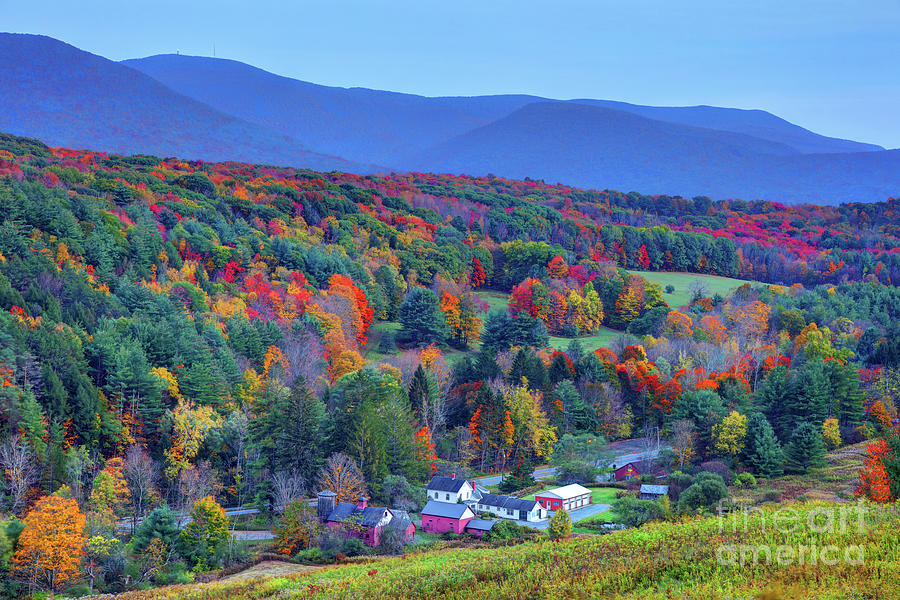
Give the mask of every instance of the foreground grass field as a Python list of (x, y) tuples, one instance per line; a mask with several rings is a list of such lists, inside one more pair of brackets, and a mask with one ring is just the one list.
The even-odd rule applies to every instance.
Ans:
[(656, 272), (644, 271), (628, 271), (642, 276), (650, 282), (660, 284), (664, 290), (668, 284), (675, 287), (674, 293), (664, 293), (663, 297), (672, 308), (677, 308), (688, 304), (691, 300), (689, 288), (693, 282), (699, 280), (704, 284), (707, 290), (707, 295), (711, 296), (717, 293), (725, 297), (731, 295), (735, 288), (746, 283), (754, 283), (745, 280), (709, 275), (690, 273)]
[[(268, 598), (469, 600), (473, 598), (510, 599), (535, 599), (539, 598), (698, 599), (877, 599), (900, 598), (900, 558), (896, 553), (900, 515), (896, 511), (867, 509), (862, 527), (857, 522), (855, 504), (810, 503), (767, 507), (748, 516), (745, 526), (742, 515), (720, 523), (715, 517), (697, 518), (675, 523), (658, 522), (636, 530), (618, 531), (605, 536), (585, 536), (559, 542), (543, 541), (502, 548), (448, 550), (323, 569), (314, 573), (255, 580), (175, 587), (122, 594), (116, 600), (185, 599), (222, 600), (252, 600)], [(817, 516), (841, 509), (852, 509), (845, 531), (838, 525), (809, 527), (808, 520), (821, 523)], [(810, 545), (837, 547), (835, 565), (811, 560), (807, 549)], [(757, 562), (748, 554), (744, 563), (731, 551), (745, 546), (759, 551)], [(774, 527), (775, 514), (793, 514), (794, 527)], [(761, 548), (768, 548), (783, 564), (773, 559), (769, 565)], [(801, 565), (798, 552), (807, 552)]]

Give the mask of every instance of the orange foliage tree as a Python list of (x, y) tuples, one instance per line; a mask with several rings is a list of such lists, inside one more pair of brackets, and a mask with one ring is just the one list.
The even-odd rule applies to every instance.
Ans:
[(19, 538), (13, 559), (13, 572), (33, 589), (40, 588), (55, 592), (78, 577), (78, 569), (84, 555), (84, 548), (87, 540), (84, 532), (85, 518), (74, 499), (51, 496), (46, 496), (40, 499), (24, 519), (25, 526)]
[(705, 332), (710, 342), (715, 343), (719, 343), (723, 341), (727, 338), (727, 330), (717, 315), (707, 315), (702, 317), (698, 323), (698, 328)]
[(469, 283), (474, 290), (484, 285), (486, 278), (486, 274), (479, 258), (475, 256), (472, 261), (470, 274), (469, 277)]
[(859, 476), (860, 482), (856, 490), (856, 494), (867, 497), (874, 502), (887, 503), (892, 500), (890, 481), (884, 459), (892, 454), (889, 445), (883, 438), (874, 443), (867, 445), (864, 467)]
[(691, 337), (693, 333), (692, 327), (693, 323), (691, 317), (676, 310), (671, 310), (667, 315), (665, 323), (665, 334), (673, 338)]

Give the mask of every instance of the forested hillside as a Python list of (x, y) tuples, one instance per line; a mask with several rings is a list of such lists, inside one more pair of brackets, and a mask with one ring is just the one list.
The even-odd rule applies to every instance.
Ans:
[[(50, 148), (33, 140), (0, 134), (0, 401), (4, 508), (18, 515), (71, 498), (68, 509), (87, 519), (90, 539), (100, 538), (91, 565), (119, 558), (97, 581), (114, 589), (126, 587), (125, 563), (136, 573), (165, 542), (118, 542), (116, 520), (141, 518), (162, 502), (186, 511), (209, 495), (222, 505), (254, 504), (267, 511), (323, 485), (337, 472), (353, 472), (357, 488), (389, 506), (415, 505), (415, 490), (432, 472), (514, 471), (520, 476), (580, 435), (624, 440), (652, 426), (681, 441), (679, 467), (717, 458), (768, 477), (815, 466), (824, 448), (883, 434), (896, 416), (900, 311), (897, 201), (822, 207), (590, 191), (532, 181), (411, 174), (364, 176), (235, 163), (208, 163)], [(631, 270), (697, 273), (687, 304), (669, 306), (670, 290)], [(187, 542), (179, 557), (198, 572), (221, 563), (220, 547), (203, 554)], [(578, 339), (606, 327), (621, 333), (608, 347), (588, 353)], [(751, 280), (728, 294), (710, 293), (702, 278), (715, 275)], [(23, 582), (34, 574), (17, 549), (16, 560), (0, 564)], [(484, 291), (508, 296), (507, 307), (488, 312)], [(551, 347), (549, 334), (573, 342)]]

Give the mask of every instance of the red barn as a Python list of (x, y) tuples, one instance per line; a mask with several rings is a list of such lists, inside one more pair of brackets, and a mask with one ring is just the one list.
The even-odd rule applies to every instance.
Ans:
[(629, 462), (614, 471), (614, 476), (616, 481), (621, 481), (629, 479), (633, 479), (639, 477), (641, 473), (633, 463)]

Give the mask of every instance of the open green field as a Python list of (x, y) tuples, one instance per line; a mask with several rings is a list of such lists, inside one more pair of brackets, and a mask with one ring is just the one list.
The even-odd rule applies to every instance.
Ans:
[[(704, 274), (638, 271), (628, 271), (641, 275), (651, 282), (659, 283), (664, 289), (668, 285), (674, 285), (675, 291), (670, 294), (664, 293), (663, 297), (671, 307), (677, 308), (690, 303), (689, 285), (696, 280), (702, 280), (711, 296), (717, 293), (727, 297), (737, 287), (749, 281)], [(604, 326), (599, 331), (592, 335), (570, 338), (558, 336), (549, 336), (550, 346), (561, 351), (566, 350), (573, 339), (578, 339), (586, 352), (592, 352), (602, 347), (608, 347), (613, 340), (624, 333)], [(401, 324), (394, 322), (374, 322), (370, 331), (368, 343), (364, 349), (364, 357), (373, 364), (385, 359), (385, 354), (379, 351), (379, 342), (386, 332), (398, 333)], [(489, 305), (489, 311), (507, 309), (509, 294), (490, 290), (481, 290), (473, 293)], [(445, 354), (449, 363), (453, 364), (467, 354), (459, 351), (451, 350)], [(480, 342), (474, 342), (469, 350), (476, 353), (480, 347)], [(482, 319), (487, 315), (481, 315)]]
[(691, 299), (688, 289), (692, 282), (699, 280), (704, 283), (708, 291), (708, 295), (711, 296), (717, 293), (725, 297), (729, 296), (735, 288), (746, 283), (754, 283), (744, 280), (718, 276), (692, 273), (657, 272), (631, 270), (630, 273), (641, 275), (650, 282), (659, 283), (664, 290), (667, 285), (675, 286), (675, 291), (670, 294), (664, 293), (663, 297), (672, 308), (676, 308), (689, 304)]
[(574, 339), (578, 339), (582, 346), (586, 352), (592, 352), (599, 348), (608, 346), (614, 339), (624, 334), (624, 332), (605, 327), (601, 327), (599, 331), (595, 334), (586, 336), (580, 336), (576, 338), (570, 338), (555, 336), (549, 336), (550, 346), (558, 350), (565, 351)]
[[(328, 567), (306, 574), (284, 575), (266, 579), (187, 585), (131, 592), (116, 596), (117, 600), (180, 600), (184, 599), (245, 600), (269, 598), (310, 598), (322, 600), (342, 598), (443, 600), (553, 598), (616, 598), (622, 600), (651, 600), (699, 598), (778, 599), (799, 598), (825, 600), (900, 598), (900, 556), (896, 551), (900, 512), (868, 507), (863, 525), (857, 525), (856, 505), (817, 502), (767, 506), (746, 516), (737, 513), (722, 523), (715, 517), (696, 517), (674, 522), (654, 522), (637, 529), (622, 530), (601, 536), (578, 536), (554, 543), (546, 538), (517, 545), (491, 548), (464, 548), (414, 553), (401, 557)], [(843, 508), (850, 512), (851, 527), (808, 527), (813, 518)], [(839, 548), (834, 562), (810, 561), (809, 546)], [(767, 549), (755, 559), (746, 553), (741, 565), (742, 548)], [(788, 511), (792, 527), (773, 527)], [(865, 559), (860, 563), (860, 547)]]
[(478, 291), (473, 293), (489, 305), (489, 310), (496, 310), (494, 309), (506, 310), (508, 306), (508, 302), (509, 294), (501, 292), (491, 291)]

